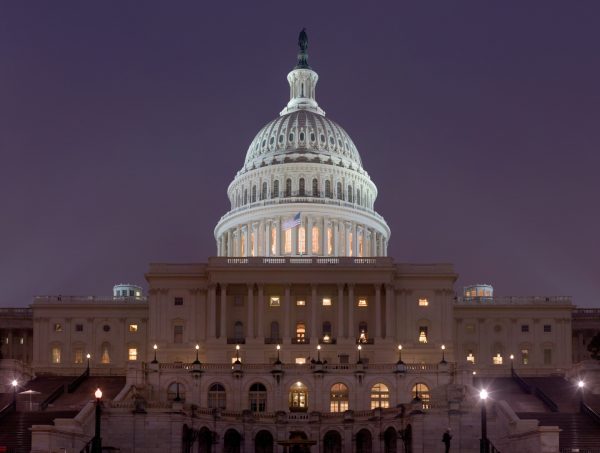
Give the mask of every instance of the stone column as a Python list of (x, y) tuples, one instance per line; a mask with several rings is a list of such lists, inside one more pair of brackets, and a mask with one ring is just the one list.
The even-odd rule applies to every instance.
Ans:
[(298, 255), (298, 243), (299, 231), (301, 224), (292, 228), (291, 237), (292, 244), (291, 245), (291, 255), (294, 256)]
[(310, 302), (311, 318), (311, 327), (310, 331), (311, 335), (311, 344), (316, 344), (321, 334), (320, 330), (317, 325), (317, 309), (318, 305), (317, 294), (317, 285), (311, 285), (311, 298)]
[(282, 246), (283, 242), (282, 231), (283, 233), (282, 226), (282, 221), (281, 217), (280, 217), (276, 225), (277, 229), (276, 248), (276, 255), (281, 257), (282, 253)]
[(247, 257), (251, 256), (250, 243), (251, 227), (248, 223), (248, 225), (244, 225), (243, 229), (245, 230), (244, 239), (245, 256)]
[(343, 308), (344, 304), (344, 284), (338, 284), (338, 298), (337, 302), (338, 308), (338, 318), (337, 325), (338, 323), (336, 337), (341, 339), (343, 337), (344, 327), (343, 329), (344, 321), (344, 312)]
[(250, 285), (247, 285), (247, 337), (251, 339), (255, 338), (254, 329), (254, 284)]
[(257, 335), (258, 339), (264, 338), (264, 327), (263, 323), (264, 313), (264, 287), (262, 284), (258, 284), (258, 294), (257, 309), (258, 315), (257, 317), (258, 329)]
[(353, 236), (353, 240), (351, 245), (353, 249), (352, 256), (357, 258), (358, 254), (358, 226), (355, 222), (352, 225)]
[(376, 245), (376, 234), (375, 230), (371, 230), (371, 241), (370, 254), (372, 257), (376, 257), (377, 256)]
[(226, 318), (227, 310), (227, 290), (226, 292), (227, 284), (221, 284), (220, 305), (220, 338), (227, 339), (227, 332), (226, 328), (227, 324)]
[(291, 339), (290, 332), (290, 319), (291, 297), (291, 287), (290, 283), (285, 285), (284, 308), (284, 343), (289, 344)]
[(392, 338), (393, 333), (394, 329), (393, 327), (394, 323), (393, 323), (395, 315), (395, 304), (394, 289), (393, 285), (388, 284), (385, 288), (386, 292), (385, 318), (385, 338)]
[(231, 230), (228, 230), (227, 233), (227, 239), (228, 243), (227, 248), (227, 255), (225, 256), (233, 256), (233, 235)]
[(258, 246), (259, 242), (258, 241), (259, 231), (258, 224), (254, 222), (251, 226), (251, 233), (253, 236), (251, 249), (250, 249), (252, 253), (248, 254), (251, 256), (258, 256), (259, 254)]
[(382, 338), (381, 325), (381, 285), (376, 283), (375, 288), (375, 338)]
[[(208, 321), (209, 339), (214, 340), (216, 337), (216, 326), (217, 322), (216, 311), (216, 285), (212, 283), (209, 287), (208, 302)], [(159, 333), (157, 332), (155, 336)]]
[(355, 334), (354, 317), (355, 304), (354, 301), (354, 284), (348, 284), (348, 291), (349, 307), (348, 311), (349, 311), (348, 321), (347, 338), (354, 339), (358, 336)]

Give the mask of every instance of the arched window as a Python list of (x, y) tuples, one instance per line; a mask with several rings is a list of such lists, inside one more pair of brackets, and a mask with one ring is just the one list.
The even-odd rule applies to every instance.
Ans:
[(308, 409), (308, 388), (302, 383), (298, 381), (290, 387), (289, 398), (289, 408), (291, 412), (306, 412)]
[(430, 397), (429, 388), (426, 384), (422, 383), (416, 383), (412, 388), (412, 392), (413, 398), (417, 400), (421, 400), (423, 404), (423, 408), (428, 408), (429, 406)]
[(299, 181), (299, 196), (305, 196), (305, 182), (304, 178), (300, 178)]
[(256, 186), (254, 184), (252, 187), (252, 198), (251, 200), (253, 203), (256, 202), (256, 198), (257, 194)]
[(274, 179), (273, 184), (272, 198), (278, 198), (279, 196), (279, 180), (275, 180)]
[(348, 388), (345, 384), (337, 383), (332, 386), (330, 390), (330, 412), (343, 412), (348, 410), (349, 397), (349, 393)]
[(366, 322), (363, 321), (359, 323), (359, 335), (358, 342), (361, 343), (367, 343), (368, 341), (368, 327)]
[(380, 408), (389, 408), (389, 390), (386, 384), (378, 383), (373, 385), (371, 389), (371, 409)]
[(62, 350), (61, 346), (57, 345), (56, 345), (51, 348), (51, 363), (54, 364), (60, 364), (62, 360)]
[(339, 200), (343, 200), (343, 193), (341, 181), (337, 183), (337, 188), (336, 193), (337, 191), (337, 197)]
[(240, 321), (236, 321), (234, 325), (234, 339), (236, 343), (240, 343), (244, 341), (244, 334), (243, 323)]
[(314, 197), (318, 196), (318, 181), (316, 178), (312, 180), (312, 196)]
[(332, 198), (331, 187), (331, 182), (328, 180), (326, 180), (325, 183), (325, 197), (330, 198)]
[(267, 392), (265, 386), (261, 383), (254, 383), (250, 388), (249, 396), (250, 406), (250, 410), (253, 412), (266, 412)]
[(263, 200), (267, 199), (267, 183), (265, 182), (263, 182), (262, 185), (261, 200)]
[(347, 201), (351, 203), (353, 202), (352, 189), (353, 188), (349, 185), (348, 184), (347, 193)]
[(323, 343), (327, 343), (331, 342), (332, 336), (332, 329), (331, 322), (325, 320), (322, 324), (322, 333)]
[(304, 323), (299, 321), (296, 325), (296, 337), (295, 339), (296, 343), (305, 343), (306, 339), (306, 327)]
[(292, 191), (292, 180), (288, 178), (286, 180), (285, 197), (291, 197)]
[(215, 383), (209, 387), (208, 396), (208, 408), (226, 409), (226, 394), (225, 389), (223, 385), (219, 383)]
[(103, 364), (110, 364), (110, 344), (108, 343), (103, 343), (101, 346), (101, 353), (100, 362)]
[(185, 386), (179, 382), (175, 382), (170, 384), (167, 390), (167, 397), (168, 401), (181, 401), (181, 402), (185, 401)]
[(276, 321), (272, 321), (270, 327), (270, 337), (273, 343), (279, 343), (281, 342), (279, 330), (279, 323)]

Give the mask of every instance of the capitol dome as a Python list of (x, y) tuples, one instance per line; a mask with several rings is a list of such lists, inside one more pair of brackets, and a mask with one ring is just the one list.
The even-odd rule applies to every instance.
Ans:
[(359, 257), (386, 256), (390, 231), (384, 219), (373, 209), (378, 190), (363, 167), (359, 153), (351, 138), (341, 126), (327, 117), (316, 101), (315, 92), (318, 75), (308, 64), (307, 43), (306, 35), (301, 33), (298, 64), (287, 76), (290, 87), (290, 100), (278, 117), (265, 125), (258, 133), (249, 146), (243, 166), (238, 172), (227, 190), (232, 209), (221, 218), (215, 229), (218, 256), (246, 257), (251, 256), (348, 256)]

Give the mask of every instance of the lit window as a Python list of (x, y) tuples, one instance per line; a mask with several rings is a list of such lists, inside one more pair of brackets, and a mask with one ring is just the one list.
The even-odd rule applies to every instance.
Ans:
[(419, 342), (425, 344), (428, 342), (427, 336), (428, 332), (428, 330), (427, 326), (420, 326), (419, 329)]
[(306, 231), (305, 227), (301, 226), (298, 229), (298, 253), (301, 254), (305, 254), (306, 252)]
[(333, 251), (333, 234), (332, 229), (333, 228), (329, 227), (327, 229), (327, 253), (328, 255), (332, 255)]
[(552, 326), (547, 324), (543, 326), (543, 332), (547, 333), (552, 332)]
[(366, 322), (363, 321), (359, 323), (359, 335), (358, 342), (361, 343), (367, 343), (368, 341), (368, 326)]
[(246, 239), (246, 234), (242, 232), (241, 235), (241, 256), (246, 256), (246, 243), (245, 245)]
[(298, 381), (291, 386), (289, 396), (289, 410), (292, 412), (306, 412), (308, 409), (308, 388), (302, 383)]
[(84, 355), (83, 354), (83, 349), (81, 348), (76, 348), (74, 351), (74, 363), (77, 364), (82, 364)]
[(174, 328), (174, 343), (183, 343), (183, 334), (184, 326), (182, 325), (175, 325)]
[(348, 410), (349, 404), (349, 391), (347, 386), (341, 383), (337, 383), (332, 386), (330, 392), (330, 412), (343, 412)]
[(527, 365), (529, 362), (529, 350), (527, 349), (523, 349), (519, 352), (521, 352), (521, 362), (523, 365)]
[(306, 328), (304, 323), (297, 323), (296, 326), (296, 342), (299, 343), (304, 343), (305, 341)]
[(423, 405), (423, 409), (429, 409), (429, 403), (430, 399), (429, 388), (426, 384), (420, 383), (416, 383), (412, 388), (412, 393), (415, 399), (421, 400)]
[(503, 363), (503, 358), (501, 354), (499, 353), (497, 353), (496, 356), (493, 357), (493, 364), (496, 365), (502, 365)]
[(475, 364), (475, 357), (472, 352), (473, 351), (469, 351), (469, 352), (466, 358), (467, 361), (473, 363), (471, 364)]
[(255, 249), (255, 234), (253, 231), (250, 236), (250, 240), (251, 256), (256, 256)]
[(274, 255), (276, 254), (276, 245), (277, 235), (277, 231), (275, 227), (272, 227), (271, 230), (271, 254)]
[(350, 257), (353, 256), (353, 234), (354, 233), (350, 232), (348, 234), (348, 240), (349, 248), (348, 246), (349, 251), (349, 255)]
[(331, 298), (323, 298), (322, 301), (322, 305), (325, 306), (331, 306), (332, 304)]
[(363, 237), (361, 234), (358, 238), (358, 256), (361, 257), (363, 256)]
[(129, 332), (134, 333), (138, 331), (138, 325), (136, 324), (129, 324), (129, 329), (128, 327)]
[(51, 348), (51, 360), (53, 364), (60, 364), (61, 362), (61, 348), (58, 346), (56, 346)]
[(109, 345), (105, 343), (105, 344), (102, 345), (101, 350), (101, 360), (100, 360), (102, 364), (109, 364), (110, 362), (110, 353), (109, 349), (110, 349)]
[(389, 389), (385, 384), (379, 383), (374, 385), (371, 389), (371, 409), (380, 408), (378, 407), (385, 408), (389, 408)]
[(140, 291), (136, 291), (135, 293), (135, 297), (139, 297), (141, 296), (141, 292)]
[(427, 298), (420, 298), (418, 301), (418, 305), (421, 306), (428, 306), (429, 304), (429, 302)]
[(280, 305), (280, 297), (278, 296), (271, 296), (270, 299), (270, 307), (279, 307)]
[(137, 361), (138, 351), (136, 347), (131, 347), (129, 348), (128, 349), (128, 360), (131, 361)]
[(183, 298), (181, 297), (175, 297), (174, 300), (174, 305), (179, 306), (183, 305)]
[(25, 341), (24, 342), (24, 337), (20, 337), (19, 342), (22, 346), (23, 345)]
[(63, 328), (61, 324), (59, 323), (55, 323), (54, 326), (54, 331), (57, 332), (62, 332), (63, 330)]
[(289, 254), (291, 253), (292, 231), (291, 229), (287, 229), (286, 231), (285, 229), (284, 242), (284, 253)]
[(358, 301), (358, 307), (367, 307), (368, 305), (367, 299), (365, 298), (360, 298)]
[(317, 226), (313, 226), (312, 229), (312, 253), (314, 254), (318, 254), (319, 252), (319, 229)]
[(297, 306), (304, 306), (306, 305), (306, 301), (304, 300), (297, 300), (296, 303)]
[(306, 364), (306, 358), (302, 357), (298, 357), (296, 358), (295, 359), (295, 364), (301, 365)]

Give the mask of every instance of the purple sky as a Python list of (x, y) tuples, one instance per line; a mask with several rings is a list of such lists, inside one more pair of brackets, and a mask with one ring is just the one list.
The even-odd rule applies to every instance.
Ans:
[(148, 262), (201, 262), (216, 252), (212, 229), (228, 208), (226, 190), (257, 131), (275, 117), (288, 100), (287, 73), (295, 64), (297, 34), (303, 26), (308, 28), (310, 63), (320, 76), (316, 98), (329, 116), (342, 125), (355, 141), (365, 167), (380, 190), (376, 206), (393, 230), (389, 252), (398, 262), (452, 262), (460, 276), (456, 289), (473, 282), (491, 283), (501, 295), (572, 295), (579, 306), (600, 306), (600, 202), (600, 3), (596, 1), (557, 2), (448, 2), (407, 2), (194, 2), (190, 1), (2, 2), (0, 13), (0, 306), (25, 306), (35, 294), (110, 294), (114, 282), (143, 283)]

